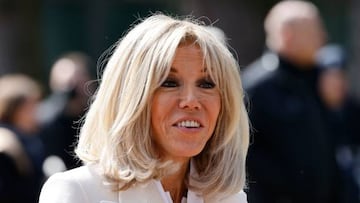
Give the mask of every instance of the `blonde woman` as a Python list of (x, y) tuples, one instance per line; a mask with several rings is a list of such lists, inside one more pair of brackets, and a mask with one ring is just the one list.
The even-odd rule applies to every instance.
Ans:
[(82, 167), (52, 176), (43, 187), (39, 203), (132, 202), (174, 203), (221, 202), (247, 202), (243, 189), (245, 185), (245, 162), (249, 139), (248, 117), (243, 102), (243, 95), (237, 62), (224, 44), (202, 24), (189, 18), (180, 20), (160, 14), (154, 14), (134, 26), (119, 42), (104, 71), (99, 88), (82, 126), (76, 151), (79, 158), (86, 164)]

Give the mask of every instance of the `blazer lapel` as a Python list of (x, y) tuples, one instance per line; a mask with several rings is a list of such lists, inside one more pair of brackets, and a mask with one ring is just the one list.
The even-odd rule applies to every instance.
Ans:
[[(157, 185), (156, 180), (153, 180), (148, 182), (150, 183), (138, 185), (130, 188), (124, 191), (120, 191), (118, 194), (119, 198), (119, 203), (167, 203), (168, 201), (162, 197)], [(190, 190), (188, 192), (187, 199), (187, 203), (204, 203), (204, 199), (200, 196), (199, 196), (194, 192)], [(194, 165), (191, 160), (190, 165), (190, 175), (197, 176), (198, 174), (194, 166)]]
[(188, 190), (187, 199), (187, 203), (204, 203), (204, 202), (203, 198), (199, 196), (194, 192), (190, 190)]
[(164, 201), (161, 196), (156, 186), (154, 181), (150, 181), (149, 183), (144, 184), (135, 186), (128, 189), (124, 191), (120, 191), (118, 197), (119, 195), (119, 203), (164, 203)]

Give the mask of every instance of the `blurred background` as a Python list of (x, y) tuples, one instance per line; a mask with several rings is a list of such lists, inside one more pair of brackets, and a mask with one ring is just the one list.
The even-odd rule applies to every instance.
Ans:
[[(214, 21), (216, 26), (223, 29), (229, 39), (229, 43), (237, 52), (241, 66), (246, 66), (263, 52), (264, 46), (264, 38), (263, 21), (267, 12), (278, 0), (200, 0), (194, 1), (184, 0), (52, 0), (0, 0), (0, 74), (8, 72), (19, 71), (29, 74), (42, 82), (47, 83), (47, 78), (51, 65), (59, 56), (66, 52), (75, 50), (87, 53), (95, 62), (107, 48), (119, 39), (133, 21), (139, 16), (147, 16), (150, 11), (161, 11), (181, 15), (193, 14), (197, 17), (206, 16), (209, 23)], [(352, 91), (356, 92), (355, 87), (359, 87), (360, 83), (356, 79), (359, 74), (359, 67), (360, 41), (358, 37), (360, 33), (360, 0), (313, 0), (320, 10), (325, 22), (330, 41), (342, 44), (350, 55), (349, 69), (351, 77)], [(95, 66), (91, 70), (95, 73)], [(356, 90), (359, 95), (360, 90)]]
[[(152, 12), (160, 11), (172, 15), (192, 15), (223, 30), (228, 41), (239, 61), (242, 71), (265, 52), (264, 18), (270, 9), (279, 0), (116, 0), (0, 0), (0, 130), (9, 128), (11, 132), (5, 131), (0, 133), (0, 202), (37, 202), (40, 187), (47, 178), (55, 172), (73, 168), (81, 165), (73, 156), (73, 149), (78, 131), (78, 121), (86, 110), (89, 98), (95, 89), (96, 83), (84, 84), (97, 77), (98, 67), (102, 67), (104, 62), (98, 59), (104, 58), (104, 53), (128, 30), (132, 23), (140, 17), (146, 17)], [(359, 102), (360, 98), (360, 44), (360, 0), (311, 0), (319, 9), (327, 31), (329, 43), (339, 45), (343, 50), (346, 79), (349, 84), (349, 94)], [(351, 165), (350, 182), (356, 182), (356, 186), (347, 190), (358, 201), (360, 184), (360, 141), (355, 145), (355, 152), (343, 147), (337, 154), (342, 165)], [(20, 170), (25, 162), (32, 165), (29, 170)], [(26, 85), (29, 90), (16, 89), (19, 83)], [(18, 200), (19, 191), (30, 191)], [(22, 76), (1, 77), (20, 72)], [(11, 115), (12, 119), (2, 116), (6, 114)], [(360, 130), (354, 130), (357, 138)], [(354, 113), (357, 127), (357, 115)], [(34, 119), (33, 125), (28, 124)], [(8, 111), (10, 105), (13, 110)]]

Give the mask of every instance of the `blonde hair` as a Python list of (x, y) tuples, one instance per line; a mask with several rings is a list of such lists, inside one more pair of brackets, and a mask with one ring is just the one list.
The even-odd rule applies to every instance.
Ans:
[(204, 57), (204, 62), (210, 76), (220, 90), (221, 98), (221, 109), (216, 127), (212, 136), (201, 153), (193, 158), (193, 162), (198, 173), (199, 177), (190, 177), (190, 187), (204, 196), (233, 194), (244, 188), (246, 176), (245, 171), (245, 162), (249, 141), (249, 132), (248, 119), (243, 100), (243, 92), (241, 84), (238, 64), (226, 46), (205, 28), (203, 24), (191, 18), (181, 20), (160, 14), (154, 14), (133, 27), (119, 42), (108, 62), (104, 71), (101, 83), (84, 121), (80, 134), (79, 141), (76, 152), (80, 159), (87, 163), (98, 163), (106, 177), (118, 184), (120, 190), (126, 189), (135, 183), (145, 182), (151, 179), (159, 179), (173, 170), (173, 164), (164, 163), (158, 158), (152, 139), (151, 131), (150, 108), (153, 94), (166, 78), (169, 72), (176, 50), (181, 43), (192, 41), (200, 47)]

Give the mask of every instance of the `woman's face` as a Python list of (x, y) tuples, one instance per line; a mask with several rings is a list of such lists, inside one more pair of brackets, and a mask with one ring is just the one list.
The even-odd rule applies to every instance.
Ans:
[(219, 113), (221, 104), (220, 94), (217, 87), (209, 77), (203, 64), (203, 56), (198, 46), (191, 44), (187, 44), (178, 46), (170, 72), (165, 81), (155, 92), (151, 109), (151, 118), (153, 134), (153, 138), (161, 157), (165, 159), (178, 160), (182, 160), (187, 159), (200, 153), (213, 133)]

